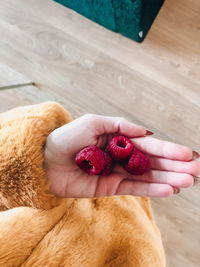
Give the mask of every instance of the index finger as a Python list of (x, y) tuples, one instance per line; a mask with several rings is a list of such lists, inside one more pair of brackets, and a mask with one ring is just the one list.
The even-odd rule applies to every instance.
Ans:
[(193, 151), (189, 148), (185, 146), (171, 142), (165, 141), (150, 137), (140, 137), (142, 138), (138, 138), (132, 139), (132, 140), (136, 147), (137, 148), (144, 152), (144, 153), (159, 157), (168, 158), (168, 159), (184, 161), (188, 161), (192, 160), (193, 156)]

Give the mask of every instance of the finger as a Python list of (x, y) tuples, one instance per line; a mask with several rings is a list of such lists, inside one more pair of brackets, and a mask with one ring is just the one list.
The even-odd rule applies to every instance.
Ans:
[(125, 179), (143, 182), (148, 183), (153, 183), (168, 184), (172, 186), (172, 187), (187, 188), (193, 185), (194, 183), (194, 177), (191, 175), (186, 173), (182, 173), (170, 172), (164, 171), (152, 170), (148, 172), (143, 175), (132, 175), (128, 173), (120, 166), (116, 167), (115, 168), (115, 172), (117, 172), (127, 178)]
[(168, 184), (174, 187), (185, 188), (187, 188), (193, 185), (194, 183), (194, 178), (192, 175), (184, 173), (169, 172), (163, 171), (151, 171), (147, 174), (142, 176), (135, 177), (135, 180), (146, 182), (155, 183)]
[(166, 141), (165, 141), (150, 137), (143, 137), (139, 138), (133, 139), (133, 141), (136, 147), (145, 153), (159, 157), (161, 157), (176, 160), (188, 161), (192, 160), (193, 156), (193, 153), (191, 149), (185, 146)]
[(161, 184), (147, 183), (125, 180), (121, 182), (116, 192), (116, 195), (130, 195), (148, 197), (168, 197), (173, 195), (174, 194), (174, 190), (172, 186), (165, 184)]
[(144, 136), (147, 133), (152, 134), (141, 126), (134, 124), (123, 118), (118, 117), (114, 117), (104, 116), (94, 115), (94, 124), (92, 125), (95, 125), (97, 130), (97, 135), (108, 134), (117, 134), (124, 135), (131, 138), (136, 137)]
[(120, 174), (116, 173), (113, 173), (113, 174), (106, 176), (101, 176), (98, 180), (97, 186), (96, 188), (95, 197), (111, 196), (114, 195), (119, 185), (124, 178), (124, 176)]
[(167, 171), (178, 172), (182, 173), (186, 173), (190, 174), (194, 176), (200, 175), (200, 162), (198, 161), (191, 161), (187, 162), (171, 160), (162, 158), (152, 157), (148, 157), (150, 158), (151, 166), (152, 169)]

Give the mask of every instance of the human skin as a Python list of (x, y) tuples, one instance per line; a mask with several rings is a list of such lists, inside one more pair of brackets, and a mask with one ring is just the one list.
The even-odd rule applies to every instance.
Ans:
[[(125, 119), (118, 117), (111, 117), (89, 114), (87, 114), (55, 130), (48, 136), (45, 147), (44, 152), (45, 161), (44, 166), (46, 173), (46, 177), (50, 183), (50, 191), (58, 197), (78, 197), (85, 198), (118, 195), (127, 195), (157, 197), (168, 197), (180, 191), (181, 188), (188, 188), (194, 184), (194, 177), (200, 175), (200, 162), (192, 159), (194, 154), (190, 148), (177, 144), (157, 139), (148, 135), (149, 132), (143, 127), (130, 122)], [(143, 175), (136, 176), (128, 173), (120, 166), (116, 166), (111, 174), (107, 176), (89, 175), (81, 170), (74, 161), (76, 155), (83, 147), (95, 145), (105, 148), (110, 139), (116, 134), (120, 135), (124, 135), (132, 139), (136, 147), (149, 156), (151, 163), (151, 170)]]

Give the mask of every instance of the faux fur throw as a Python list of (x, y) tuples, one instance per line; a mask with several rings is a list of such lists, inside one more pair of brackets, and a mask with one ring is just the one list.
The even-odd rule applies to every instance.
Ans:
[(128, 267), (165, 267), (165, 257), (161, 237), (152, 215), (149, 199), (130, 196), (120, 196), (95, 199), (58, 199), (48, 191), (49, 186), (46, 181), (43, 166), (43, 149), (47, 135), (56, 128), (69, 122), (72, 118), (58, 103), (49, 102), (38, 105), (22, 107), (0, 114), (0, 267), (29, 266), (33, 267), (44, 266), (55, 267), (59, 266), (74, 267), (101, 267), (105, 266)]

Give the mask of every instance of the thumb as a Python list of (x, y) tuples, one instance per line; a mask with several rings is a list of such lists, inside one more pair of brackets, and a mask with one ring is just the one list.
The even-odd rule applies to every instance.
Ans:
[(108, 116), (92, 115), (95, 116), (94, 121), (94, 125), (96, 130), (96, 134), (98, 135), (109, 134), (117, 134), (124, 135), (131, 138), (154, 134), (143, 127), (133, 123), (123, 118), (119, 117), (110, 117)]

